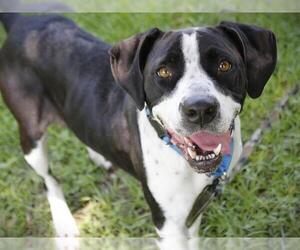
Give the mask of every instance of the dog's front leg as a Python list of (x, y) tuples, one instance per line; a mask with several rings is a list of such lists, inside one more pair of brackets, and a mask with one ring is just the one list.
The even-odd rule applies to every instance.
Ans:
[(198, 232), (201, 221), (202, 215), (202, 213), (195, 221), (192, 226), (188, 228), (184, 225), (177, 226), (179, 225), (174, 224), (174, 222), (167, 221), (167, 222), (164, 227), (160, 230), (158, 230), (158, 233), (162, 239), (161, 242), (161, 249), (167, 250), (170, 249), (178, 249), (197, 250), (199, 249), (198, 238)]
[[(163, 205), (161, 205), (157, 202), (148, 188), (149, 187), (144, 187), (145, 196), (149, 205), (151, 209), (153, 219), (159, 239), (157, 242), (159, 249), (164, 250), (194, 250), (198, 249), (197, 245), (197, 241), (198, 231), (201, 219), (201, 215), (197, 218), (189, 229), (185, 224), (187, 216), (187, 212), (183, 212), (184, 204), (177, 203), (177, 205), (173, 206), (171, 201), (169, 209), (162, 209)], [(175, 215), (171, 213), (175, 212)], [(177, 210), (177, 214), (175, 211)]]
[(198, 239), (196, 238), (198, 234), (198, 230), (201, 219), (201, 215), (195, 222), (190, 229), (185, 227), (187, 226), (183, 225), (179, 225), (175, 222), (167, 219), (165, 222), (164, 226), (159, 230), (157, 230), (158, 235), (160, 236), (160, 240), (158, 241), (158, 245), (161, 250), (195, 250), (199, 249), (198, 246)]

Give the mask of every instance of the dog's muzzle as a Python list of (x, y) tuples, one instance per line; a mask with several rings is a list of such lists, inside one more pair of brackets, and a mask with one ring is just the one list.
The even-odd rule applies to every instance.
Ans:
[[(233, 126), (230, 126), (230, 128), (226, 133), (222, 134), (213, 134), (206, 132), (202, 131), (195, 133), (188, 137), (180, 135), (176, 133), (170, 129), (166, 128), (160, 119), (156, 117), (154, 117), (150, 109), (146, 107), (147, 116), (150, 122), (156, 131), (158, 135), (163, 141), (186, 159), (189, 163), (189, 164), (196, 172), (201, 173), (211, 174), (215, 173), (222, 164), (227, 165), (221, 169), (227, 169), (229, 165), (230, 161), (226, 160), (226, 163), (222, 162), (226, 159), (231, 158), (232, 144), (232, 136)], [(224, 172), (223, 170), (220, 172)]]

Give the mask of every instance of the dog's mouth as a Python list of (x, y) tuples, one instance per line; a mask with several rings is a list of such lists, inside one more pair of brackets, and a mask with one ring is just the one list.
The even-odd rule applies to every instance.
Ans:
[(211, 173), (215, 171), (222, 160), (222, 156), (230, 153), (230, 148), (232, 128), (225, 133), (221, 134), (214, 134), (207, 132), (202, 131), (195, 133), (188, 137), (182, 136), (178, 134), (171, 130), (167, 129), (172, 143), (176, 145), (180, 148), (184, 156), (194, 170), (199, 173)]

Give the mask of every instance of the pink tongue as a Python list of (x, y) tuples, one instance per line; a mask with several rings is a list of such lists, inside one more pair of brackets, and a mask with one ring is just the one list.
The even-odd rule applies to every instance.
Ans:
[(206, 151), (211, 151), (217, 147), (221, 142), (222, 146), (222, 151), (221, 149), (222, 154), (229, 154), (230, 152), (230, 146), (231, 138), (230, 131), (220, 135), (211, 134), (206, 132), (201, 132), (193, 134), (189, 137), (195, 144), (203, 150)]

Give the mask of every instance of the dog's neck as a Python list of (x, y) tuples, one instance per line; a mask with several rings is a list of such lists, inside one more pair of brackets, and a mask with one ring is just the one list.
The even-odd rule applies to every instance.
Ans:
[[(142, 111), (138, 115), (138, 123), (140, 134), (143, 155), (143, 159), (147, 184), (152, 195), (163, 212), (166, 221), (165, 221), (160, 229), (162, 235), (167, 234), (171, 231), (186, 231), (186, 234), (191, 236), (190, 233), (196, 224), (199, 224), (198, 221), (188, 230), (185, 224), (188, 216), (197, 197), (207, 185), (212, 184), (213, 178), (203, 174), (198, 174), (189, 166), (187, 161), (164, 143), (157, 135), (154, 129), (148, 119), (146, 113)], [(151, 208), (153, 204), (149, 204)]]
[[(194, 172), (185, 159), (168, 146), (159, 138), (155, 129), (149, 120), (145, 111), (138, 113), (138, 122), (143, 154), (146, 178), (149, 189), (155, 199), (164, 212), (165, 218), (169, 218), (160, 231), (163, 234), (170, 227), (175, 229), (174, 220), (182, 230), (188, 232), (196, 228), (198, 223), (197, 217), (190, 221), (187, 221), (193, 206), (195, 205), (196, 199), (200, 197), (205, 187), (211, 185), (216, 178), (205, 174), (201, 174)], [(241, 152), (240, 122), (238, 116), (235, 120), (235, 128), (233, 132), (233, 139), (235, 143), (232, 154), (232, 160), (227, 172), (230, 174), (231, 168), (236, 162)], [(182, 207), (182, 203), (186, 206), (180, 210), (173, 211), (171, 207)], [(198, 202), (200, 210), (203, 201)], [(170, 200), (175, 204), (170, 207)], [(180, 222), (176, 220), (180, 218)], [(184, 196), (179, 195), (184, 193)]]

